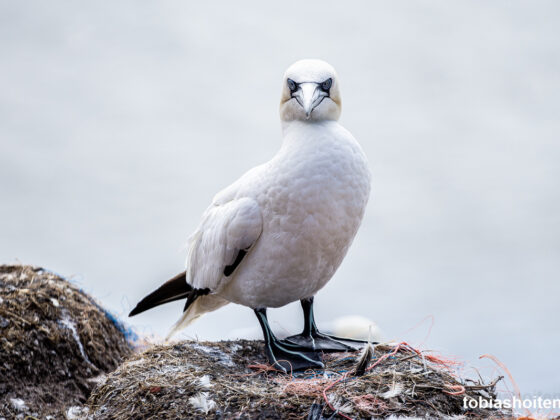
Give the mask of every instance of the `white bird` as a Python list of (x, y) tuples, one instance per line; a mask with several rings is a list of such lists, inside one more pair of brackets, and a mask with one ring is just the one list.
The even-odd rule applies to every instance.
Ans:
[[(131, 312), (130, 316), (167, 302), (187, 298), (183, 315), (173, 329), (172, 333), (184, 327), (206, 312), (212, 311), (232, 302), (252, 308), (259, 319), (265, 340), (265, 348), (269, 361), (277, 368), (284, 371), (323, 366), (319, 357), (319, 351), (342, 351), (355, 349), (352, 345), (318, 331), (313, 318), (313, 297), (332, 277), (345, 256), (362, 220), (370, 192), (370, 173), (365, 153), (352, 135), (337, 122), (341, 112), (341, 97), (338, 77), (333, 67), (324, 61), (307, 59), (296, 62), (285, 73), (281, 92), (280, 113), (284, 141), (277, 154), (269, 161), (250, 170), (234, 183), (216, 195), (197, 229), (188, 239), (186, 271), (173, 278), (142, 300)], [(301, 300), (305, 319), (304, 332), (281, 341), (275, 337), (268, 324), (265, 308), (277, 308), (297, 300)]]

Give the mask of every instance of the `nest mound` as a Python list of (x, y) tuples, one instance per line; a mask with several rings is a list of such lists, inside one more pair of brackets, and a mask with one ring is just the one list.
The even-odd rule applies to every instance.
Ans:
[(285, 375), (275, 371), (265, 363), (262, 354), (262, 341), (241, 341), (207, 342), (184, 341), (173, 345), (158, 345), (131, 357), (96, 387), (88, 401), (89, 413), (88, 419), (123, 418), (146, 419), (173, 418), (190, 419), (201, 418), (272, 419), (306, 418), (315, 420), (326, 419), (337, 412), (333, 418), (368, 418), (393, 415), (441, 418), (458, 415), (480, 418), (510, 417), (511, 413), (480, 409), (467, 411), (463, 407), (463, 397), (494, 399), (496, 381), (490, 384), (464, 381), (455, 376), (450, 362), (418, 351), (403, 343), (395, 345), (377, 345), (363, 375), (357, 377), (354, 373), (360, 354), (350, 353), (325, 355), (326, 369)]
[(125, 337), (123, 328), (89, 296), (62, 278), (41, 268), (21, 265), (0, 265), (0, 417), (13, 418), (28, 416), (58, 418), (66, 418), (65, 409), (69, 406), (85, 403), (95, 384), (95, 378), (116, 368), (123, 359), (131, 354), (132, 350)]

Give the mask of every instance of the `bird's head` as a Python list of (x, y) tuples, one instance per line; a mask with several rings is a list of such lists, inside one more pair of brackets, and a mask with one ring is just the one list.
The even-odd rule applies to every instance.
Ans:
[(290, 66), (284, 74), (280, 107), (280, 114), (282, 121), (302, 120), (307, 121), (338, 120), (341, 110), (341, 101), (338, 77), (333, 67), (322, 60), (311, 59), (299, 60)]

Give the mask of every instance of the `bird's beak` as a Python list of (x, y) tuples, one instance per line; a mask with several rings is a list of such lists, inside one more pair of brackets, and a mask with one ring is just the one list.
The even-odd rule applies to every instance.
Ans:
[(297, 101), (302, 107), (306, 115), (306, 118), (309, 119), (313, 110), (318, 106), (327, 94), (319, 88), (319, 84), (311, 82), (300, 83), (298, 91), (293, 94)]

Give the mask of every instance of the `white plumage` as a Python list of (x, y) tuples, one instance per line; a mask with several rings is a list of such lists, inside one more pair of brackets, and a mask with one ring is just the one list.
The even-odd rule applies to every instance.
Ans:
[[(340, 112), (340, 95), (338, 78), (333, 68), (325, 62), (317, 60), (301, 60), (287, 70), (284, 78), (280, 111), (282, 121), (283, 141), (280, 150), (269, 162), (252, 169), (231, 185), (216, 195), (211, 205), (204, 213), (200, 225), (189, 239), (186, 266), (187, 283), (197, 289), (209, 289), (210, 293), (197, 299), (183, 315), (172, 332), (184, 327), (205, 312), (211, 311), (231, 302), (254, 308), (279, 307), (294, 301), (311, 297), (329, 281), (342, 261), (357, 231), (364, 213), (370, 190), (370, 174), (366, 158), (360, 146), (350, 133), (337, 122)], [(241, 250), (248, 252), (232, 274), (225, 276), (224, 268), (232, 265)], [(312, 87), (331, 79), (328, 90)], [(295, 92), (289, 87), (292, 81), (302, 88)]]

